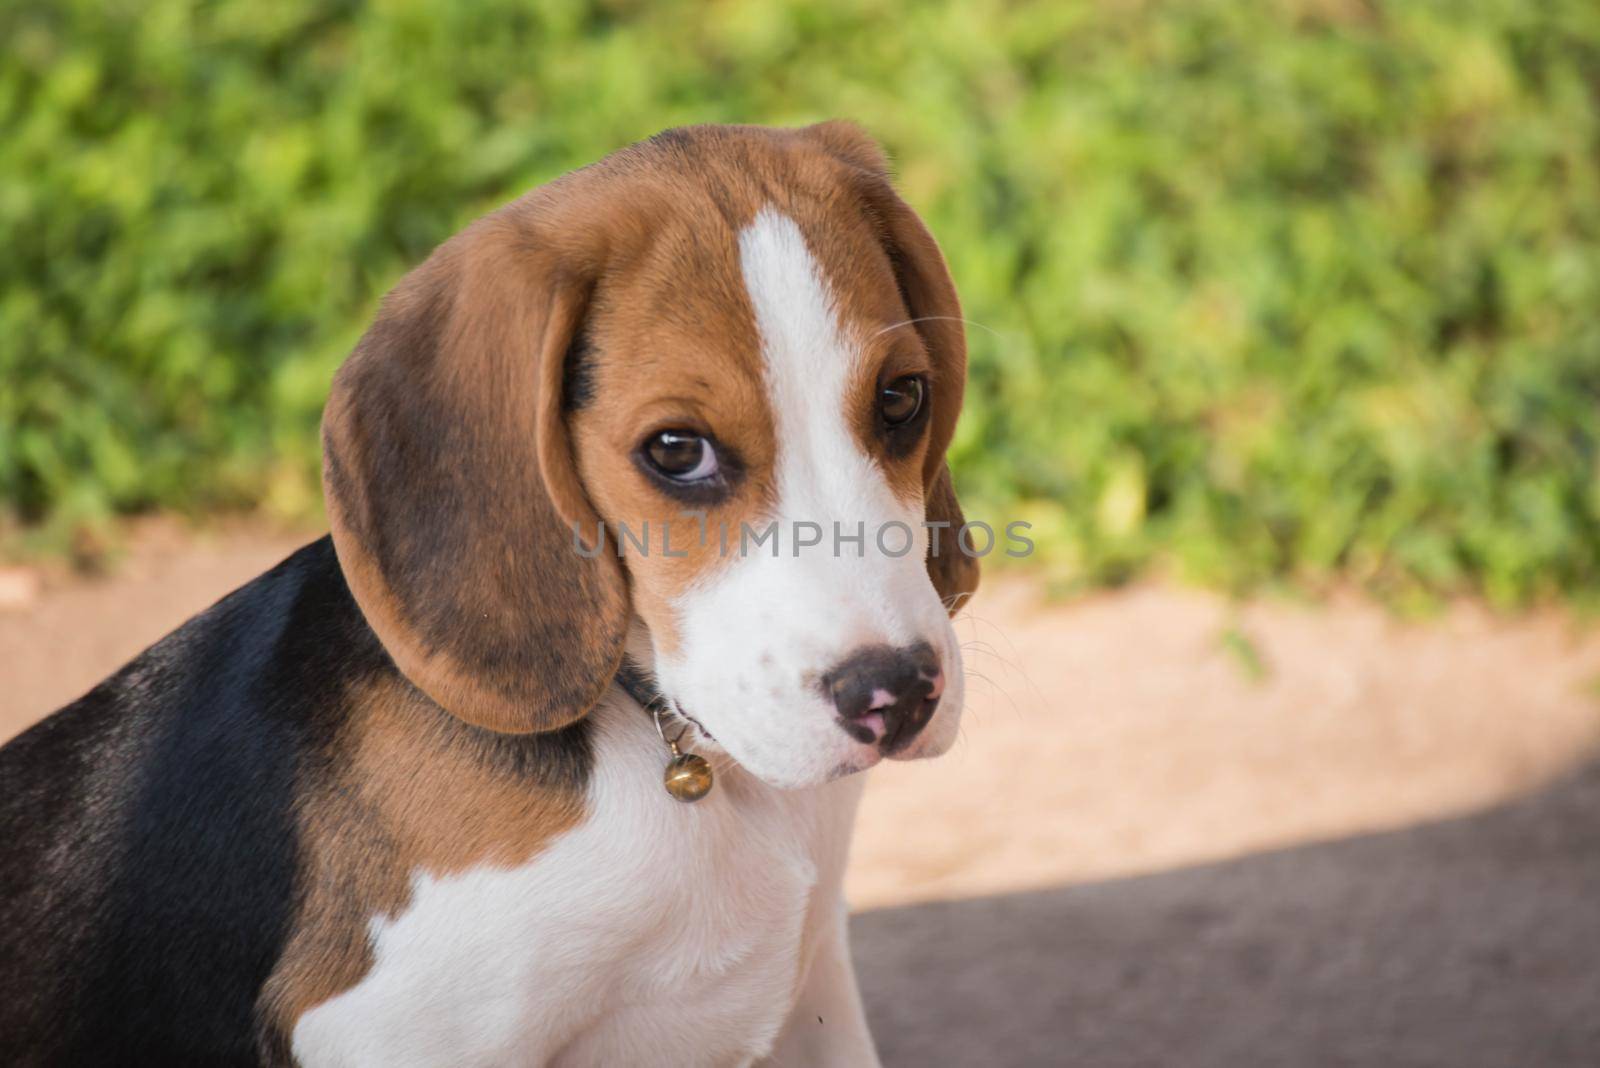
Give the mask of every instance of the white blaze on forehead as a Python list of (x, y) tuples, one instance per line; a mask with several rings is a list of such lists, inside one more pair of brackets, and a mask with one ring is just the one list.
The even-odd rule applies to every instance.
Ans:
[[(854, 362), (852, 348), (844, 340), (832, 296), (798, 226), (790, 218), (769, 208), (761, 210), (739, 236), (742, 272), (761, 337), (768, 381), (781, 399), (805, 406), (808, 398), (839, 398)], [(776, 411), (780, 421), (791, 411), (780, 406)]]
[[(779, 459), (777, 475), (780, 519), (827, 523), (831, 520), (885, 520), (881, 490), (888, 490), (883, 475), (852, 435), (847, 416), (851, 383), (861, 371), (862, 350), (847, 334), (829, 286), (797, 225), (788, 217), (768, 207), (759, 212), (739, 236), (742, 272), (762, 343), (764, 369), (774, 415)], [(846, 492), (823, 493), (829, 488)]]

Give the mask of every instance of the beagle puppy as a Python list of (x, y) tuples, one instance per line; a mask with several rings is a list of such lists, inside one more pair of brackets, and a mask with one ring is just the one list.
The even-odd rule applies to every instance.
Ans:
[[(961, 518), (944, 459), (962, 402), (966, 350), (957, 296), (935, 240), (891, 187), (881, 150), (855, 126), (834, 122), (797, 130), (707, 126), (670, 130), (538, 189), (466, 228), (400, 281), (334, 381), (324, 420), (324, 485), (332, 532), (229, 595), (0, 751), (0, 1045), (8, 1064), (382, 1066), (876, 1064), (851, 966), (841, 881), (863, 772), (881, 760), (935, 756), (953, 744), (962, 703), (962, 656), (947, 614), (976, 585), (976, 562), (953, 546)], [(711, 761), (716, 786), (687, 805), (663, 791), (667, 739)]]

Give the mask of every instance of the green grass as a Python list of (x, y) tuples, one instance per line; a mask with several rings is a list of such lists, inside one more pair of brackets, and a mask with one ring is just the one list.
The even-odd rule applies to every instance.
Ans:
[(1034, 520), (1043, 561), (1067, 585), (1117, 581), (1154, 564), (1227, 588), (1352, 580), (1399, 597), (1478, 592), (1503, 605), (1600, 593), (1600, 7), (1586, 0), (999, 3), (610, 3), (12, 0), (0, 17), (0, 452), (0, 509), (27, 530), (65, 531), (127, 512), (261, 507), (290, 516), (316, 513), (316, 423), (328, 380), (390, 283), (459, 225), (530, 186), (667, 125), (703, 121), (799, 123), (839, 114), (863, 121), (895, 155), (903, 191), (942, 240), (973, 320), (971, 403), (953, 454), (960, 486), (978, 516)]

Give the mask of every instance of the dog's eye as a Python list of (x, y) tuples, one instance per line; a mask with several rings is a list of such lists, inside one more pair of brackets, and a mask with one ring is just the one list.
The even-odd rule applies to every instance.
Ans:
[(888, 427), (902, 426), (913, 420), (921, 411), (924, 403), (925, 387), (924, 379), (918, 375), (908, 375), (893, 380), (881, 388), (878, 400), (879, 413)]
[(700, 482), (715, 475), (719, 467), (716, 453), (711, 443), (702, 436), (686, 430), (665, 430), (657, 433), (645, 442), (644, 453), (652, 467), (667, 477), (680, 482)]

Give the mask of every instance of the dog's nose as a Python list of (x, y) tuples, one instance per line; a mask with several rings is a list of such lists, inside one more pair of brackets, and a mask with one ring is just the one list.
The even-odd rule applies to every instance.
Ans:
[(899, 648), (883, 645), (867, 647), (852, 653), (823, 676), (822, 685), (836, 707), (839, 725), (856, 740), (866, 744), (880, 743), (885, 751), (893, 752), (907, 744), (931, 720), (943, 690), (944, 680), (937, 654), (926, 641)]

